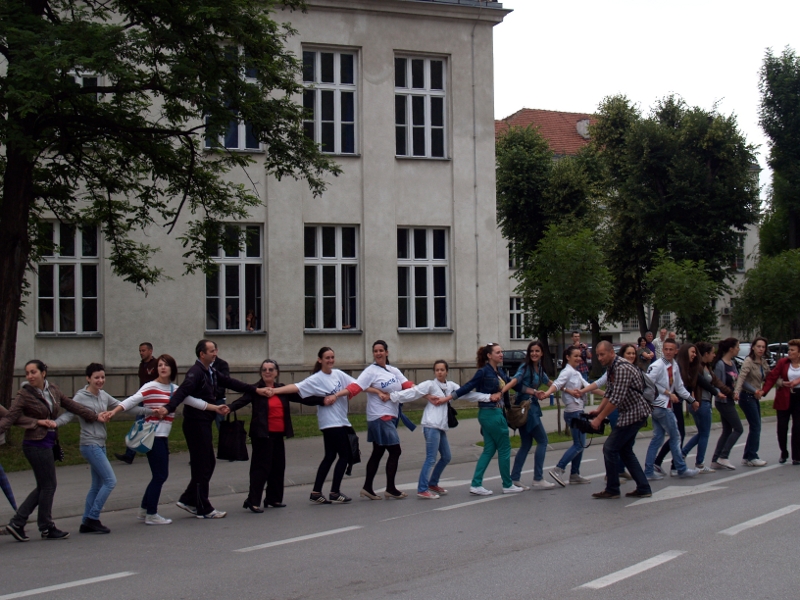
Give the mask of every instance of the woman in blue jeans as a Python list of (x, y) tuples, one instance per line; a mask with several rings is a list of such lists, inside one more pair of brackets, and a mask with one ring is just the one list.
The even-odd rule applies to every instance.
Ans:
[(513, 484), (527, 490), (531, 488), (521, 482), (523, 466), (535, 440), (537, 445), (534, 457), (534, 466), (533, 489), (543, 490), (552, 488), (556, 485), (543, 479), (544, 462), (548, 443), (547, 433), (541, 421), (542, 415), (539, 400), (545, 397), (543, 392), (538, 389), (541, 385), (551, 383), (542, 366), (542, 360), (545, 350), (544, 345), (539, 341), (531, 341), (527, 347), (525, 360), (518, 369), (513, 379), (504, 386), (503, 392), (514, 387), (516, 392), (515, 399), (515, 405), (525, 400), (531, 400), (530, 408), (526, 425), (519, 430), (521, 442), (515, 458), (511, 474)]
[[(87, 385), (73, 396), (73, 400), (96, 413), (98, 417), (97, 421), (91, 422), (68, 411), (56, 419), (56, 424), (60, 427), (78, 417), (80, 422), (80, 453), (90, 466), (91, 476), (91, 484), (86, 499), (82, 522), (79, 529), (80, 533), (110, 533), (110, 529), (101, 523), (100, 515), (105, 503), (116, 485), (116, 478), (106, 454), (106, 422), (110, 418), (108, 411), (119, 405), (118, 401), (103, 390), (105, 379), (104, 366), (98, 363), (91, 363), (85, 370)], [(149, 410), (138, 407), (133, 411), (137, 414), (150, 414)]]

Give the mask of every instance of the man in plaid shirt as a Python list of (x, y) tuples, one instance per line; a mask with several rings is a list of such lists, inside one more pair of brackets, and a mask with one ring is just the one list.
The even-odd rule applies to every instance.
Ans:
[(592, 425), (596, 428), (616, 407), (619, 411), (619, 417), (615, 428), (605, 442), (603, 451), (606, 470), (606, 490), (592, 494), (596, 499), (615, 499), (620, 497), (620, 486), (618, 465), (621, 460), (637, 484), (636, 490), (627, 493), (626, 497), (638, 498), (651, 497), (651, 489), (633, 449), (637, 433), (646, 423), (651, 411), (650, 405), (643, 397), (644, 380), (642, 374), (637, 367), (616, 355), (611, 343), (603, 340), (595, 350), (596, 357), (607, 369), (607, 386), (604, 398), (598, 409), (590, 414), (593, 418)]

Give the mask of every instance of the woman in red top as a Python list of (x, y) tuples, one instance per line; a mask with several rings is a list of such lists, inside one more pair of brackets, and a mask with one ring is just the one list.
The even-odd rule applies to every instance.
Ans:
[[(301, 398), (299, 394), (281, 394), (268, 398), (255, 394), (247, 393), (229, 405), (231, 411), (237, 410), (252, 403), (252, 419), (249, 432), (252, 446), (252, 453), (250, 469), (250, 485), (248, 497), (245, 501), (243, 507), (255, 513), (263, 513), (264, 509), (260, 508), (262, 495), (266, 486), (264, 505), (277, 508), (286, 506), (282, 503), (284, 488), (285, 458), (284, 438), (294, 437), (289, 407), (290, 401), (312, 406), (320, 406), (324, 404), (324, 398), (318, 397)], [(254, 385), (258, 388), (267, 387), (271, 388), (283, 386), (276, 381), (279, 374), (278, 362), (268, 358), (260, 366), (261, 381)]]
[(780, 359), (776, 365), (767, 375), (762, 390), (762, 395), (766, 395), (780, 378), (781, 383), (777, 389), (773, 406), (777, 412), (777, 433), (781, 454), (779, 462), (784, 464), (789, 456), (787, 445), (787, 439), (789, 420), (792, 420), (791, 456), (793, 465), (800, 465), (800, 339), (793, 339), (788, 342), (788, 356)]

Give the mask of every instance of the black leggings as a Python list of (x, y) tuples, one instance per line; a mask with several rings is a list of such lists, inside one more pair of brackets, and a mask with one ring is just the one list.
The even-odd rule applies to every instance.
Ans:
[[(684, 406), (683, 402), (672, 404), (672, 408), (676, 418), (679, 432), (680, 434), (680, 444), (682, 449), (684, 443), (685, 435)], [(670, 441), (667, 439), (661, 447), (655, 460), (655, 464), (660, 466), (666, 456), (670, 451)], [(671, 469), (675, 469), (674, 457)]]
[(367, 464), (366, 469), (366, 477), (363, 489), (374, 495), (373, 484), (374, 478), (377, 473), (380, 462), (383, 456), (384, 452), (388, 450), (388, 457), (386, 465), (386, 475), (387, 479), (386, 490), (391, 493), (396, 494), (400, 493), (395, 486), (395, 478), (397, 471), (401, 452), (401, 448), (399, 444), (387, 446), (383, 446), (373, 442), (373, 451)]
[(332, 464), (338, 455), (339, 458), (334, 470), (330, 493), (339, 493), (341, 482), (350, 459), (350, 447), (348, 435), (350, 428), (345, 426), (322, 429), (325, 454), (319, 466), (314, 485), (313, 492), (321, 493), (325, 480)]

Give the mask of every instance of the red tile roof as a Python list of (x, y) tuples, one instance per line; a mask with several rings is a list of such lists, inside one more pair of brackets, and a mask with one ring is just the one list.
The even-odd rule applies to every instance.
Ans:
[(495, 133), (497, 138), (510, 127), (521, 127), (532, 126), (539, 129), (540, 133), (547, 139), (553, 152), (557, 155), (575, 155), (589, 140), (580, 135), (576, 127), (579, 121), (588, 120), (593, 124), (595, 120), (594, 114), (574, 113), (524, 108), (503, 119), (495, 121)]

